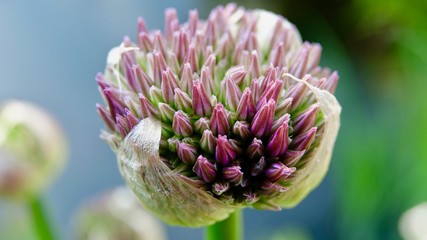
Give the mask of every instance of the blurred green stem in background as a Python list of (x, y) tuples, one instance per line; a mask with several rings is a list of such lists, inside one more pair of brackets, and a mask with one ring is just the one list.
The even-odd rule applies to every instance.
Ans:
[(205, 240), (243, 240), (243, 217), (242, 210), (237, 210), (228, 217), (228, 218), (220, 222), (215, 223), (207, 227), (205, 231)]
[(29, 201), (29, 209), (33, 223), (34, 228), (34, 233), (37, 234), (37, 239), (42, 240), (54, 240), (55, 238), (50, 224), (44, 208), (43, 203), (39, 197), (35, 197), (30, 200)]

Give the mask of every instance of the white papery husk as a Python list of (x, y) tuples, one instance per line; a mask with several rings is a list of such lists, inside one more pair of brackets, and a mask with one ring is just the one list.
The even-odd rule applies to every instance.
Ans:
[[(121, 143), (117, 151), (117, 158), (120, 171), (127, 184), (135, 195), (140, 199), (145, 208), (167, 223), (173, 225), (196, 227), (205, 226), (224, 219), (228, 217), (230, 213), (240, 208), (249, 206), (239, 205), (229, 205), (217, 199), (211, 194), (188, 183), (161, 161), (159, 155), (159, 144), (161, 137), (161, 124), (156, 118), (150, 118), (142, 119), (138, 125), (134, 127)], [(340, 123), (340, 117), (341, 108), (334, 95), (325, 90), (321, 90), (307, 82), (308, 75), (305, 79), (298, 79), (292, 76), (288, 76), (297, 81), (304, 82), (313, 93), (320, 106), (324, 122), (324, 130), (317, 148), (313, 150), (312, 157), (303, 168), (298, 170), (292, 184), (286, 192), (277, 195), (271, 199), (262, 198), (253, 207), (264, 209), (272, 209), (289, 208), (296, 205), (322, 181), (328, 169)], [(257, 35), (261, 52), (268, 52), (269, 40), (274, 32), (274, 26), (279, 18), (283, 20), (283, 27), (293, 32), (289, 39), (293, 45), (296, 52), (302, 43), (298, 32), (292, 24), (282, 17), (263, 10), (252, 11), (258, 18), (257, 30), (259, 30)], [(107, 62), (106, 78), (116, 78), (120, 84), (122, 80), (118, 70), (121, 57), (123, 52), (133, 50), (138, 55), (140, 51), (133, 48), (126, 48), (122, 45), (111, 50)], [(230, 21), (230, 30), (234, 35), (235, 26), (242, 16), (241, 11), (237, 11)]]

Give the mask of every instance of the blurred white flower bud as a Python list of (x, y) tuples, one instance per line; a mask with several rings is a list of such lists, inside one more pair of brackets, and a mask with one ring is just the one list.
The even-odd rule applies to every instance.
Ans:
[(427, 240), (427, 201), (414, 207), (406, 211), (401, 217), (399, 223), (399, 230), (403, 239), (408, 240)]
[(32, 104), (19, 101), (8, 101), (0, 104), (0, 196), (13, 199), (26, 199), (38, 194), (50, 184), (58, 173), (63, 167), (66, 160), (68, 146), (63, 132), (61, 128), (51, 115), (44, 110)]
[(77, 213), (74, 220), (76, 239), (83, 240), (113, 240), (117, 239), (126, 240), (162, 240), (166, 239), (162, 225), (152, 216), (147, 212), (126, 187), (119, 187), (91, 200), (82, 206)]

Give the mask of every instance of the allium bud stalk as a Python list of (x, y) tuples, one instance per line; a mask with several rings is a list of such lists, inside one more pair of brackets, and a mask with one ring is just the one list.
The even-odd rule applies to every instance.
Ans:
[(327, 170), (339, 126), (340, 105), (332, 94), (336, 87), (338, 79), (337, 73), (318, 66), (321, 55), (321, 48), (319, 44), (303, 43), (297, 29), (284, 18), (262, 10), (246, 10), (233, 4), (214, 8), (207, 20), (200, 20), (195, 10), (190, 12), (188, 22), (180, 24), (175, 10), (167, 10), (165, 32), (148, 32), (144, 24), (140, 21), (135, 45), (128, 37), (121, 45), (110, 52), (105, 73), (97, 77), (99, 87), (105, 98), (106, 107), (98, 106), (98, 110), (108, 129), (103, 136), (117, 153), (120, 170), (126, 182), (147, 208), (168, 223), (187, 226), (203, 226), (223, 219), (239, 208), (247, 206), (264, 209), (278, 209), (291, 207), (297, 204), (321, 181)]

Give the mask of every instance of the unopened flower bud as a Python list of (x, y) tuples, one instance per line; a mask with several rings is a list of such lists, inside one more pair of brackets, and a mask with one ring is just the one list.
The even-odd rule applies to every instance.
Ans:
[(340, 106), (333, 95), (338, 79), (337, 73), (319, 66), (321, 55), (320, 45), (302, 41), (297, 29), (284, 18), (262, 10), (246, 10), (233, 4), (215, 8), (206, 21), (199, 20), (197, 12), (192, 10), (186, 23), (179, 22), (175, 11), (167, 10), (165, 31), (147, 31), (145, 24), (138, 24), (140, 30), (135, 45), (128, 37), (121, 45), (110, 52), (105, 73), (97, 76), (97, 81), (106, 102), (105, 107), (98, 105), (98, 112), (108, 127), (103, 136), (116, 152), (121, 173), (127, 183), (148, 209), (168, 223), (187, 226), (203, 226), (223, 219), (238, 208), (249, 206), (264, 209), (279, 209), (295, 206), (321, 181), (327, 170), (339, 125)]
[[(158, 220), (143, 208), (143, 207), (128, 189), (124, 187), (118, 187), (101, 195), (93, 197), (80, 206), (73, 219), (74, 224), (74, 238), (80, 240), (111, 239), (142, 240), (161, 240), (166, 239), (164, 228)], [(145, 224), (136, 224), (141, 222)]]
[[(43, 191), (52, 181), (63, 168), (66, 159), (68, 146), (63, 132), (61, 128), (51, 115), (44, 110), (32, 104), (19, 101), (8, 101), (0, 104), (0, 196), (15, 199), (27, 199), (33, 197)], [(109, 115), (104, 117), (109, 119)]]

